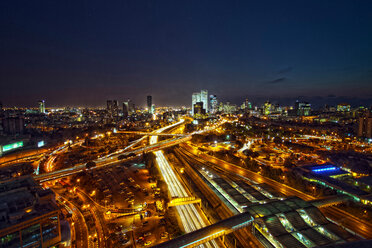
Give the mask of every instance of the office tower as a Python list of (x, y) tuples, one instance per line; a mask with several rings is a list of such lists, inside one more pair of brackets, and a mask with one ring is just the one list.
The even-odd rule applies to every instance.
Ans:
[(300, 102), (297, 100), (295, 104), (295, 112), (297, 116), (309, 116), (311, 113), (311, 104), (307, 102)]
[(135, 106), (131, 99), (127, 99), (129, 100), (123, 102), (123, 114), (125, 118), (127, 116), (135, 113)]
[(152, 113), (152, 97), (153, 96), (149, 95), (147, 97), (147, 109), (149, 113)]
[(151, 109), (151, 113), (154, 114), (155, 112), (155, 104), (152, 104)]
[(264, 104), (263, 110), (263, 114), (265, 115), (269, 115), (271, 112), (272, 105), (271, 104), (269, 101), (266, 101)]
[(58, 244), (61, 240), (60, 215), (60, 211), (58, 207), (55, 203), (55, 194), (49, 189), (45, 190), (30, 176), (21, 176), (16, 178), (0, 182), (1, 221), (0, 230), (0, 247), (52, 247)]
[(112, 100), (107, 100), (107, 110), (110, 114), (112, 110)]
[(44, 115), (45, 111), (45, 100), (41, 100), (38, 102), (39, 108), (39, 113), (43, 113)]
[(119, 104), (117, 100), (113, 100), (112, 103), (112, 115), (114, 118), (118, 118), (119, 114)]
[(367, 112), (364, 116), (360, 117), (359, 116), (358, 125), (358, 137), (361, 137), (371, 139), (372, 137), (372, 116), (370, 112)]
[(212, 114), (216, 114), (216, 113), (218, 110), (218, 105), (217, 96), (215, 95), (210, 95), (209, 101), (210, 103), (210, 113)]
[(201, 96), (199, 92), (196, 92), (192, 94), (192, 115), (194, 115), (194, 106), (196, 103), (201, 101)]
[(127, 100), (126, 102), (123, 102), (123, 116), (124, 118), (128, 116), (129, 114), (129, 108)]
[(248, 99), (245, 99), (244, 106), (245, 104), (245, 110), (251, 110), (252, 108), (252, 106), (251, 101), (250, 103)]
[(110, 116), (110, 117), (115, 118), (117, 119), (119, 115), (119, 104), (117, 100), (107, 100), (107, 111)]
[(202, 115), (206, 113), (206, 111), (203, 107), (204, 103), (202, 102), (198, 102), (194, 104), (193, 109), (194, 115)]
[(200, 97), (200, 101), (203, 102), (203, 108), (205, 109), (206, 113), (209, 113), (209, 105), (208, 90), (201, 90)]

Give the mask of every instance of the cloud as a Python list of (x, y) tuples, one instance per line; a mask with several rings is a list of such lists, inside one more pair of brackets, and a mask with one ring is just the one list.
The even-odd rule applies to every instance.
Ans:
[(282, 74), (290, 72), (293, 70), (293, 67), (289, 66), (289, 67), (284, 68), (278, 71), (277, 74)]
[(280, 77), (282, 78), (278, 78), (270, 81), (265, 82), (268, 84), (276, 84), (281, 83), (287, 80), (287, 78), (285, 77)]

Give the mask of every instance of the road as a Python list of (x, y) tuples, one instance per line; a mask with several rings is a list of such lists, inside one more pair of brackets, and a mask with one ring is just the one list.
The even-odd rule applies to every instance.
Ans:
[[(229, 173), (247, 178), (254, 181), (258, 183), (265, 183), (284, 195), (289, 196), (295, 196), (299, 197), (304, 200), (312, 200), (316, 198), (312, 196), (297, 190), (293, 188), (256, 173), (219, 159), (205, 154), (204, 153), (198, 154), (198, 152), (191, 147), (185, 144), (180, 145), (182, 151), (189, 155), (191, 157), (208, 166), (214, 165), (221, 169), (222, 169)], [(337, 223), (342, 224), (345, 228), (349, 229), (353, 232), (358, 234), (363, 237), (368, 239), (372, 239), (372, 224), (365, 221), (361, 220), (342, 210), (335, 207), (329, 207), (325, 208), (320, 209), (328, 218)]]
[[(186, 197), (190, 196), (177, 177), (171, 166), (168, 162), (163, 153), (163, 151), (156, 151), (154, 153), (156, 157), (156, 161), (163, 177), (168, 187), (171, 197)], [(207, 224), (203, 219), (200, 214), (195, 205), (190, 204), (188, 205), (176, 206), (177, 211), (180, 218), (182, 222), (184, 229), (187, 233), (194, 231), (206, 226)], [(203, 247), (208, 247), (206, 248), (215, 247), (219, 247), (216, 242), (213, 240), (200, 246)], [(156, 144), (159, 136), (150, 136), (150, 144)], [(160, 129), (156, 132), (161, 132), (166, 129)]]
[[(182, 163), (185, 168), (185, 172), (190, 178), (198, 188), (205, 198), (204, 200), (208, 202), (212, 209), (211, 210), (221, 218), (219, 219), (214, 219), (214, 222), (232, 217), (235, 213), (232, 212), (215, 193), (203, 180), (196, 172), (192, 166), (193, 162), (190, 158), (185, 156), (181, 152), (177, 151), (176, 152), (177, 157)], [(262, 247), (255, 237), (246, 229), (240, 229), (233, 233), (237, 239), (243, 247)], [(214, 214), (212, 213), (209, 215), (211, 216)]]

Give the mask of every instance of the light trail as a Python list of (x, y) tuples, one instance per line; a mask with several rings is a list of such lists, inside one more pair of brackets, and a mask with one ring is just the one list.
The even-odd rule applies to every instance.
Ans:
[[(162, 174), (165, 181), (168, 186), (169, 191), (172, 197), (190, 197), (180, 182), (174, 172), (164, 155), (162, 150), (154, 152), (156, 157), (156, 161)], [(197, 230), (203, 227), (207, 226), (197, 210), (194, 205), (185, 205), (181, 206), (175, 206), (182, 222), (183, 227), (187, 233)], [(210, 248), (215, 247), (219, 247), (216, 242), (213, 240), (199, 246), (202, 247), (206, 247)], [(150, 136), (150, 144), (155, 144), (158, 140), (158, 136)], [(155, 132), (161, 132), (170, 127), (161, 128)]]

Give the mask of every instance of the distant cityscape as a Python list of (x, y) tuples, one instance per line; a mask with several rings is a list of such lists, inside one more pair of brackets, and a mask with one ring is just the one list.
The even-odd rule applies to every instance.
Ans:
[(281, 106), (267, 101), (258, 107), (248, 99), (238, 105), (221, 101), (206, 89), (190, 95), (190, 106), (178, 108), (155, 106), (156, 100), (150, 95), (146, 96), (146, 107), (138, 107), (130, 98), (124, 101), (106, 100), (106, 108), (48, 108), (46, 100), (39, 100), (32, 108), (4, 108), (0, 104), (0, 181), (2, 209), (0, 237), (1, 247), (138, 247), (192, 247), (203, 244), (209, 247), (286, 247), (290, 245), (310, 247), (342, 243), (351, 244), (372, 236), (372, 224), (368, 222), (372, 214), (372, 118), (370, 106), (351, 107), (347, 102), (314, 110), (309, 102), (297, 101), (291, 106)]

